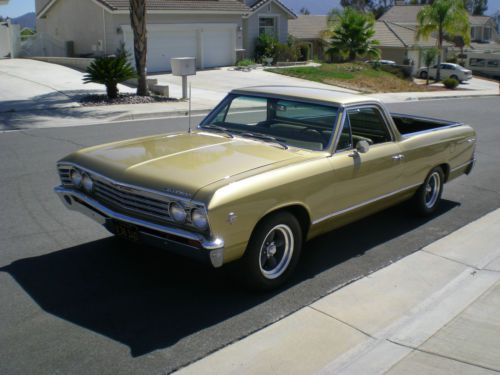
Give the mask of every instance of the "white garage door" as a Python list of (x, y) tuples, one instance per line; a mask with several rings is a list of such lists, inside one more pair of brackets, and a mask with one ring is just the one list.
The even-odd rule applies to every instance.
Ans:
[(231, 30), (223, 30), (204, 30), (203, 35), (203, 44), (204, 66), (207, 67), (225, 66), (234, 64), (234, 45), (235, 41), (234, 34)]
[[(174, 57), (196, 57), (198, 68), (206, 68), (232, 65), (235, 61), (235, 53), (236, 25), (230, 24), (179, 24), (177, 25), (148, 25), (148, 72), (161, 72), (171, 70), (170, 59)], [(130, 51), (133, 51), (133, 35), (130, 26), (122, 26), (126, 48)]]
[(186, 56), (193, 57), (197, 57), (197, 48), (196, 31), (184, 31), (178, 32), (170, 31), (166, 32), (158, 31), (150, 31), (148, 34), (148, 55), (147, 59), (148, 63), (148, 71), (151, 72), (167, 71), (171, 69), (170, 64), (170, 59), (174, 57), (182, 57)]

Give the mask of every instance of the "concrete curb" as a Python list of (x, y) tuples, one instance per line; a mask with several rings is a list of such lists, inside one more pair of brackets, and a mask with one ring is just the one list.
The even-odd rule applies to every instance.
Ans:
[[(112, 122), (127, 121), (131, 120), (148, 119), (162, 118), (175, 117), (188, 117), (188, 111), (184, 110), (174, 110), (170, 111), (166, 111), (150, 113), (131, 113), (123, 115), (117, 116), (110, 120)], [(191, 113), (194, 117), (195, 116), (206, 114), (212, 110), (210, 109), (199, 109), (197, 110), (192, 110)]]

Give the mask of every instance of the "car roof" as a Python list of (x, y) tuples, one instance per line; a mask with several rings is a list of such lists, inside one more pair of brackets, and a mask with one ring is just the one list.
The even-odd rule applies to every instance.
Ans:
[(231, 94), (243, 94), (263, 96), (275, 96), (294, 99), (301, 99), (325, 102), (333, 104), (344, 105), (368, 102), (379, 102), (379, 100), (358, 94), (349, 93), (337, 90), (332, 90), (320, 88), (293, 86), (255, 86), (232, 90)]

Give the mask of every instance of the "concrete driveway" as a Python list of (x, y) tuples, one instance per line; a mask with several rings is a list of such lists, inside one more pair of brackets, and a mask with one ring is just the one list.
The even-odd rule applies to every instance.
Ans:
[[(100, 94), (105, 93), (105, 86), (96, 84), (84, 84), (82, 80), (84, 73), (63, 66), (27, 59), (5, 59), (0, 61), (0, 106), (0, 112), (12, 112), (79, 107), (78, 99), (82, 96), (96, 93)], [(121, 92), (133, 92), (134, 90), (121, 84), (119, 88)]]
[[(321, 88), (331, 90), (335, 90), (352, 93), (358, 93), (355, 91), (346, 89), (307, 80), (275, 74), (267, 72), (260, 68), (247, 71), (237, 70), (232, 67), (226, 67), (222, 68), (199, 71), (188, 79), (192, 86), (192, 92), (193, 98), (205, 96), (211, 99), (217, 98), (218, 101), (230, 91), (234, 89), (252, 86), (267, 85), (287, 85), (308, 87)], [(170, 74), (157, 74), (149, 76), (152, 78), (157, 78), (160, 84), (168, 84), (170, 88), (170, 94), (174, 97), (181, 97), (181, 77), (177, 77)]]

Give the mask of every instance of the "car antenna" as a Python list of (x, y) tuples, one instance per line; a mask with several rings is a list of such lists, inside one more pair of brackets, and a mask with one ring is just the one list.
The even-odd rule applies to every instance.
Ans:
[(189, 99), (188, 104), (189, 102), (188, 117), (188, 133), (191, 133), (191, 102), (192, 94), (191, 85), (191, 81), (189, 84)]

